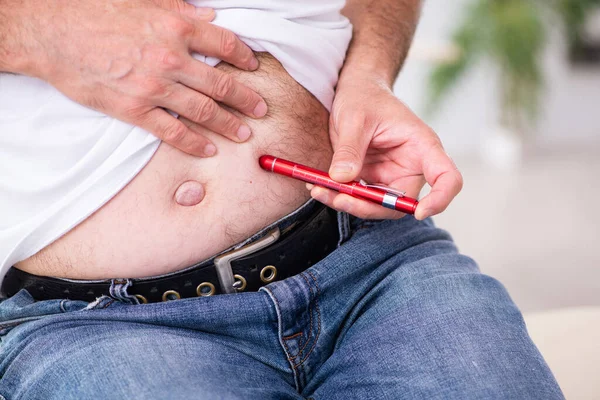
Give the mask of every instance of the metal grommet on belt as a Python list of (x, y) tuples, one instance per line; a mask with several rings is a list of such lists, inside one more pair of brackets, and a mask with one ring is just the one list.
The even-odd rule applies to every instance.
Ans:
[[(99, 281), (81, 282), (35, 275), (15, 268), (9, 268), (0, 288), (0, 297), (13, 297), (19, 290), (27, 289), (32, 298), (38, 301), (61, 299), (67, 298), (91, 303), (101, 296), (120, 296), (125, 302), (142, 304), (181, 299), (188, 297), (212, 296), (223, 294), (244, 294), (289, 276), (298, 274), (325, 257), (336, 249), (342, 237), (338, 224), (337, 212), (317, 202), (311, 202), (283, 218), (270, 228), (261, 232), (259, 236), (248, 243), (246, 240), (213, 258), (165, 275), (127, 279), (107, 279)], [(281, 240), (285, 235), (285, 241)]]
[(262, 282), (268, 283), (274, 280), (277, 274), (277, 270), (275, 266), (271, 265), (267, 265), (261, 270), (260, 274), (260, 278)]
[(233, 285), (238, 291), (242, 291), (246, 288), (247, 284), (247, 283), (246, 279), (243, 276), (236, 274), (232, 276), (238, 281), (235, 281)]
[(147, 304), (148, 302), (147, 298), (145, 296), (137, 294), (133, 295), (138, 299), (141, 304)]
[[(196, 292), (198, 296), (210, 296), (214, 294), (216, 290), (214, 285), (212, 283), (208, 282), (203, 282), (197, 287)], [(209, 290), (208, 292), (203, 289), (208, 288)]]
[[(179, 293), (177, 291), (173, 290), (168, 290), (164, 292), (162, 296), (162, 301), (164, 302), (172, 300), (179, 300), (181, 297)], [(174, 297), (176, 298), (171, 298), (170, 296)]]

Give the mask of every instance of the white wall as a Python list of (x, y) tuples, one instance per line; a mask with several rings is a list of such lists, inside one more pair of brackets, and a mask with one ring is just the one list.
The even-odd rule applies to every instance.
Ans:
[[(557, 147), (600, 143), (600, 67), (592, 68), (572, 67), (567, 60), (565, 45), (561, 42), (559, 28), (552, 28), (548, 45), (544, 57), (544, 67), (546, 74), (546, 86), (537, 129), (530, 133), (534, 143), (543, 147)], [(496, 80), (493, 66), (484, 62), (469, 71), (446, 99), (438, 113), (427, 121), (443, 139), (446, 149), (454, 156), (473, 153), (477, 150), (483, 136), (495, 126), (497, 118), (497, 99), (495, 95)], [(426, 0), (414, 46), (422, 49), (432, 45), (442, 45), (447, 42), (451, 31), (460, 20), (462, 7), (471, 0)], [(418, 113), (422, 113), (425, 97), (425, 85), (431, 62), (416, 54), (408, 59), (395, 87), (396, 94)]]
[[(600, 236), (600, 209), (596, 205), (600, 190), (600, 67), (593, 69), (572, 68), (569, 64), (559, 34), (555, 31), (544, 56), (547, 81), (538, 128), (521, 164), (510, 170), (497, 170), (473, 156), (496, 122), (497, 110), (495, 91), (494, 66), (484, 63), (471, 70), (455, 88), (436, 117), (428, 122), (435, 128), (463, 174), (465, 183), (463, 190), (446, 211), (435, 218), (437, 224), (452, 234), (460, 250), (476, 260), (484, 273), (494, 276), (504, 283), (520, 308), (525, 312), (583, 305), (600, 305), (600, 254), (597, 243)], [(446, 41), (453, 26), (458, 22), (461, 6), (472, 0), (425, 0), (425, 7), (417, 36), (415, 56), (408, 60), (395, 88), (399, 97), (418, 112), (424, 101), (425, 82), (432, 63), (422, 59), (428, 49)]]

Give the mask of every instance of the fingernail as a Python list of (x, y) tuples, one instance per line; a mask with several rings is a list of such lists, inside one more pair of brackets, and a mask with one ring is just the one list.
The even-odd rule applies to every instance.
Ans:
[(253, 115), (258, 118), (265, 116), (268, 110), (267, 106), (265, 102), (261, 100), (257, 105), (253, 111)]
[(346, 201), (341, 201), (337, 206), (336, 208), (340, 211), (348, 213), (350, 213), (350, 203)]
[(341, 173), (343, 174), (352, 172), (355, 166), (351, 163), (345, 162), (339, 162), (341, 163), (337, 163), (332, 166), (331, 171), (335, 173)]
[(252, 70), (256, 70), (259, 66), (259, 62), (257, 58), (255, 57), (254, 56), (251, 60), (249, 66), (251, 71)]
[(314, 185), (309, 183), (306, 183), (306, 187), (308, 191), (309, 189), (309, 191), (313, 189), (314, 187)]
[(316, 194), (312, 194), (313, 199), (315, 199), (315, 200), (323, 203), (325, 201), (325, 197), (322, 193), (318, 193)]
[(423, 220), (427, 218), (431, 215), (431, 210), (429, 209), (425, 209), (424, 211), (420, 213), (420, 215), (418, 219)]
[(316, 188), (318, 189), (311, 192), (311, 196), (316, 200), (320, 202), (324, 202), (326, 199), (326, 193), (322, 190), (320, 188)]
[(210, 15), (214, 13), (214, 9), (210, 8), (202, 7), (197, 7), (195, 11), (197, 16), (201, 17), (205, 17)]
[(214, 155), (214, 153), (215, 155), (217, 150), (216, 147), (212, 144), (207, 144), (204, 149), (204, 154), (209, 157)]
[(242, 125), (239, 129), (237, 133), (238, 138), (242, 141), (246, 141), (251, 135), (251, 131), (249, 127), (245, 125)]

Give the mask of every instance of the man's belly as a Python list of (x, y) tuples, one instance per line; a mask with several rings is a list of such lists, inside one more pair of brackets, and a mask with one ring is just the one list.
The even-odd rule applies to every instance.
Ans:
[[(260, 170), (258, 159), (261, 154), (273, 154), (323, 169), (328, 167), (331, 157), (331, 149), (327, 131), (328, 113), (318, 100), (291, 78), (272, 56), (264, 53), (259, 55), (262, 67), (255, 73), (242, 72), (224, 63), (217, 67), (233, 74), (264, 97), (269, 107), (269, 114), (261, 120), (247, 120), (253, 131), (251, 139), (241, 145), (216, 135), (209, 136), (218, 148), (217, 156), (209, 158), (196, 158), (162, 143), (150, 162), (119, 194), (77, 227), (37, 254), (17, 264), (18, 268), (34, 274), (76, 279), (132, 278), (158, 275), (178, 270), (207, 258), (233, 245), (298, 207), (310, 197), (303, 183)], [(176, 200), (176, 192), (185, 183), (190, 181), (203, 185), (204, 197), (196, 206), (182, 206)]]

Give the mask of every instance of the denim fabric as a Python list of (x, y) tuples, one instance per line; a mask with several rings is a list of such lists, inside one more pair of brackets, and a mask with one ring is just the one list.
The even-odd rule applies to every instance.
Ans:
[(93, 303), (63, 300), (35, 302), (25, 290), (0, 303), (0, 398), (17, 399), (315, 399), (563, 399), (562, 393), (545, 362), (528, 335), (521, 314), (499, 281), (480, 273), (474, 261), (458, 253), (449, 235), (429, 221), (420, 222), (409, 216), (397, 221), (371, 222), (339, 215), (340, 231), (346, 230), (350, 238), (329, 256), (297, 276), (266, 285), (257, 292), (213, 296), (142, 305), (130, 304), (126, 284), (113, 288), (118, 297), (103, 297)]

